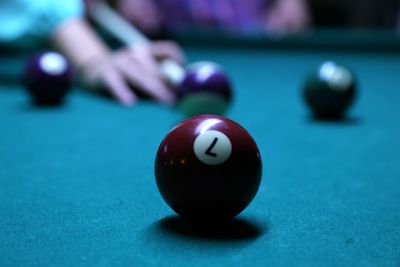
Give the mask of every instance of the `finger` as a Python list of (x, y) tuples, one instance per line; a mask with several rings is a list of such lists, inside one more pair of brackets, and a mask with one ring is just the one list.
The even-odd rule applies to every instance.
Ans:
[(133, 50), (129, 50), (129, 58), (134, 61), (136, 61), (140, 64), (142, 64), (144, 68), (146, 68), (148, 72), (152, 73), (153, 75), (161, 77), (161, 74), (159, 70), (158, 63), (150, 50), (147, 46), (141, 46), (143, 47), (138, 47)]
[(178, 63), (182, 65), (185, 63), (185, 59), (184, 54), (182, 50), (177, 43), (170, 41), (162, 41), (158, 42), (154, 42), (149, 45), (149, 48), (153, 56), (159, 60), (167, 58), (170, 58)]
[(133, 92), (131, 91), (121, 75), (116, 71), (110, 70), (102, 74), (102, 80), (107, 89), (112, 95), (115, 99), (116, 99), (121, 103), (125, 105), (130, 106), (137, 102), (137, 98)]
[(174, 98), (173, 93), (169, 89), (162, 81), (159, 76), (155, 75), (147, 69), (142, 66), (139, 62), (130, 60), (126, 58), (120, 59), (116, 62), (117, 67), (131, 84), (137, 87), (137, 89), (148, 94), (153, 98), (161, 102), (169, 105), (174, 102)]

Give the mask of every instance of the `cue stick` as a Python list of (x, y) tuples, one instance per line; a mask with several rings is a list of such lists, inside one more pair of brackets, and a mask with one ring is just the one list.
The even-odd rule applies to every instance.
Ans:
[[(95, 1), (89, 12), (94, 20), (102, 27), (127, 46), (136, 47), (149, 44), (150, 40), (133, 25), (126, 20), (103, 1)], [(173, 85), (178, 85), (183, 81), (185, 74), (184, 68), (176, 62), (170, 59), (164, 59), (159, 64), (160, 70), (162, 74), (169, 83)]]

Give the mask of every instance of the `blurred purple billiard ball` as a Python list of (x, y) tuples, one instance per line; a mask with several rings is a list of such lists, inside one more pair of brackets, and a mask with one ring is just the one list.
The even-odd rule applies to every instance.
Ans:
[(262, 174), (262, 165), (260, 153), (257, 144), (247, 131), (237, 123), (225, 117), (214, 115), (198, 115), (182, 121), (169, 132), (161, 143), (158, 150), (155, 163), (155, 173), (157, 186), (164, 200), (174, 211), (183, 217), (197, 221), (221, 221), (230, 219), (244, 210), (254, 198), (259, 188)]
[(178, 100), (178, 108), (188, 117), (195, 115), (206, 114), (212, 114), (223, 115), (227, 110), (232, 99), (232, 87), (229, 79), (221, 67), (215, 63), (209, 62), (198, 62), (187, 66), (185, 75), (182, 82), (177, 87), (176, 93)]
[(23, 83), (35, 104), (44, 105), (54, 105), (61, 104), (72, 86), (72, 72), (70, 64), (64, 56), (56, 52), (49, 51), (38, 53), (29, 58), (26, 63), (23, 72)]

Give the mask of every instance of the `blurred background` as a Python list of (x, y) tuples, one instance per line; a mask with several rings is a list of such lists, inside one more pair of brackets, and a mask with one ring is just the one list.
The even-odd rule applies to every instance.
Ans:
[[(399, 1), (395, 0), (378, 1), (374, 0), (250, 0), (221, 0), (217, 1), (191, 0), (112, 0), (108, 2), (128, 20), (149, 35), (158, 36), (166, 33), (179, 32), (195, 27), (204, 30), (217, 29), (238, 34), (251, 34), (263, 32), (267, 34), (281, 33), (292, 33), (317, 28), (354, 29), (376, 29), (396, 31), (398, 27)], [(87, 0), (88, 5), (97, 0)]]
[[(396, 51), (400, 48), (399, 21), (399, 0), (281, 0), (70, 0), (61, 0), (57, 2), (50, 0), (34, 2), (25, 0), (0, 1), (0, 20), (3, 26), (0, 30), (0, 78), (15, 77), (19, 71), (11, 70), (9, 61), (26, 49), (35, 50), (51, 47), (61, 51), (81, 73), (78, 74), (87, 78), (94, 75), (92, 69), (87, 51), (100, 51), (93, 58), (114, 58), (119, 55), (105, 55), (108, 48), (130, 47), (134, 42), (123, 41), (125, 35), (129, 38), (130, 33), (125, 34), (112, 20), (109, 21), (98, 14), (95, 7), (100, 3), (105, 4), (114, 11), (125, 21), (153, 40), (168, 39), (177, 41), (178, 47), (188, 45), (214, 46), (223, 45), (265, 47), (269, 46), (291, 48), (301, 47), (316, 49), (337, 48), (392, 50)], [(63, 26), (75, 19), (75, 25), (65, 32)], [(169, 47), (169, 55), (177, 49)], [(102, 40), (94, 38), (98, 34)], [(91, 22), (87, 28), (86, 21)], [(81, 49), (83, 43), (86, 49)]]
[(397, 30), (399, 9), (399, 1), (395, 0), (387, 0), (383, 1), (371, 0), (352, 0), (348, 1), (344, 0), (309, 0), (310, 8), (315, 27), (334, 27), (360, 29), (360, 28), (369, 29), (386, 29)]

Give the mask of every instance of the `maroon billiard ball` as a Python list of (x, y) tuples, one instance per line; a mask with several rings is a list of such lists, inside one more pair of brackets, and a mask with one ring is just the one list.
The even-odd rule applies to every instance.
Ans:
[(158, 188), (164, 200), (174, 211), (183, 217), (196, 220), (220, 220), (229, 219), (237, 215), (247, 207), (255, 196), (260, 186), (262, 171), (262, 166), (260, 153), (256, 143), (247, 131), (237, 123), (224, 117), (215, 115), (200, 115), (192, 117), (181, 122), (169, 132), (159, 146), (155, 162), (155, 175)]
[(72, 72), (70, 64), (64, 56), (56, 52), (49, 51), (45, 52), (41, 52), (34, 55), (28, 59), (24, 68), (22, 77), (24, 85), (34, 102), (38, 104), (58, 104), (62, 102), (67, 94), (70, 90), (72, 85)]
[(202, 114), (214, 114), (221, 115), (225, 113), (229, 106), (232, 100), (232, 85), (227, 75), (220, 66), (215, 63), (209, 62), (198, 62), (187, 66), (185, 75), (182, 82), (177, 87), (176, 92), (178, 100), (178, 107), (185, 115), (190, 116)]

